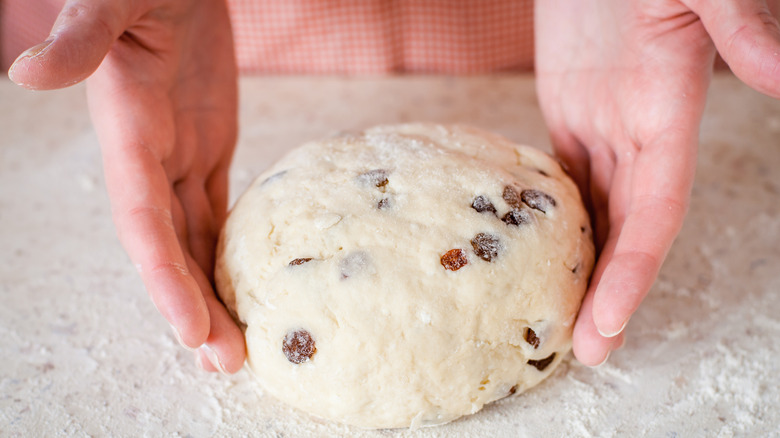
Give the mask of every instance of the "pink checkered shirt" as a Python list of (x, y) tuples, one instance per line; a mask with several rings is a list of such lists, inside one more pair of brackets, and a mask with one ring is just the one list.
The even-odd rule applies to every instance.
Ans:
[[(396, 72), (414, 72), (464, 74), (531, 69), (533, 61), (533, 0), (228, 0), (240, 70), (245, 73), (382, 74)], [(45, 39), (64, 0), (0, 0), (0, 60), (5, 68), (25, 49)]]

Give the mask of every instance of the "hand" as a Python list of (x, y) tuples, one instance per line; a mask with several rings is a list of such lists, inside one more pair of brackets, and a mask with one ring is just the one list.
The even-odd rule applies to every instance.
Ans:
[(229, 19), (224, 0), (154, 0), (131, 2), (123, 0), (68, 0), (46, 42), (23, 53), (8, 72), (13, 81), (33, 90), (66, 87), (87, 78), (88, 105), (102, 148), (106, 182), (119, 238), (137, 268), (155, 305), (171, 326), (182, 344), (194, 350), (204, 369), (234, 372), (241, 368), (246, 354), (242, 334), (216, 297), (212, 286), (216, 239), (227, 212), (228, 170), (237, 134), (237, 77)]
[(716, 2), (701, 0), (546, 0), (536, 2), (537, 86), (541, 107), (549, 128), (554, 149), (578, 184), (594, 219), (595, 237), (600, 254), (574, 330), (573, 352), (584, 365), (598, 365), (607, 359), (609, 352), (623, 343), (623, 328), (652, 285), (686, 214), (695, 170), (698, 130), (704, 107), (716, 46), (735, 74), (753, 88), (776, 97), (780, 96), (780, 29), (762, 0), (727, 0)]

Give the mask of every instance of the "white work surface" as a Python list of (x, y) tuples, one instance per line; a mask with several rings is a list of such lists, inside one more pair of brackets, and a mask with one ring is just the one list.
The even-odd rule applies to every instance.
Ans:
[[(780, 120), (780, 103), (755, 93), (726, 74), (714, 79), (703, 124), (699, 161), (689, 216), (650, 294), (627, 327), (626, 345), (599, 368), (585, 368), (570, 356), (544, 383), (528, 392), (488, 405), (483, 411), (444, 426), (417, 430), (365, 431), (325, 422), (290, 408), (265, 395), (246, 369), (231, 377), (198, 371), (189, 352), (178, 346), (167, 323), (159, 316), (116, 238), (102, 176), (100, 152), (88, 117), (83, 86), (56, 92), (28, 92), (0, 79), (0, 374), (0, 436), (194, 436), (516, 437), (629, 436), (678, 437), (780, 436)], [(231, 175), (232, 199), (287, 149), (338, 130), (359, 129), (375, 124), (420, 121), (473, 124), (527, 144), (550, 147), (529, 76), (467, 78), (405, 77), (385, 79), (293, 78), (244, 78), (241, 83), (241, 135)]]

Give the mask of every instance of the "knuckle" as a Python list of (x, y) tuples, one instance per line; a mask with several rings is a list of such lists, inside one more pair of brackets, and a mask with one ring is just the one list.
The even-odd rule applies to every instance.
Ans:
[(118, 238), (123, 242), (127, 239), (135, 239), (136, 235), (139, 230), (164, 227), (165, 230), (175, 230), (172, 217), (169, 211), (165, 209), (153, 206), (144, 205), (142, 206), (135, 206), (125, 210), (115, 210), (113, 214), (113, 220), (116, 225)]
[(131, 221), (152, 221), (164, 224), (173, 227), (171, 215), (168, 210), (154, 206), (145, 205), (141, 206), (136, 206), (131, 208), (124, 213), (124, 216)]
[(69, 2), (62, 10), (61, 14), (62, 18), (73, 19), (89, 14), (90, 10), (94, 10), (94, 7), (89, 6), (85, 3), (81, 2)]
[(61, 19), (66, 23), (72, 23), (80, 26), (84, 25), (88, 25), (91, 32), (94, 32), (93, 39), (100, 40), (115, 39), (119, 32), (115, 22), (118, 18), (113, 10), (103, 2), (93, 2), (75, 1), (68, 4), (64, 7), (60, 15)]
[(158, 275), (178, 277), (186, 277), (190, 276), (190, 272), (188, 268), (183, 264), (170, 261), (166, 261), (155, 264), (149, 271), (152, 275)]

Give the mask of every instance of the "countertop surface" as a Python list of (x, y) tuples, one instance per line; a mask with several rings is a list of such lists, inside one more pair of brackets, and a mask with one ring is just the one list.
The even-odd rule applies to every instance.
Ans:
[[(700, 153), (689, 215), (649, 296), (628, 325), (626, 345), (599, 368), (584, 367), (570, 356), (548, 380), (526, 393), (491, 404), (481, 412), (444, 426), (415, 430), (364, 431), (319, 420), (281, 404), (263, 392), (245, 369), (231, 377), (197, 370), (190, 353), (179, 347), (165, 321), (159, 316), (117, 240), (104, 187), (99, 147), (88, 117), (83, 86), (52, 92), (28, 92), (0, 79), (0, 395), (0, 436), (241, 436), (294, 437), (317, 436), (393, 437), (724, 436), (780, 436), (780, 137), (780, 102), (755, 93), (728, 75), (714, 78), (702, 127)], [(535, 97), (533, 78), (528, 76), (467, 77), (404, 77), (375, 79), (305, 78), (243, 78), (241, 84), (241, 134), (231, 176), (232, 200), (261, 172), (289, 148), (340, 130), (358, 129), (377, 124), (417, 121), (470, 124), (549, 150), (549, 143)]]

